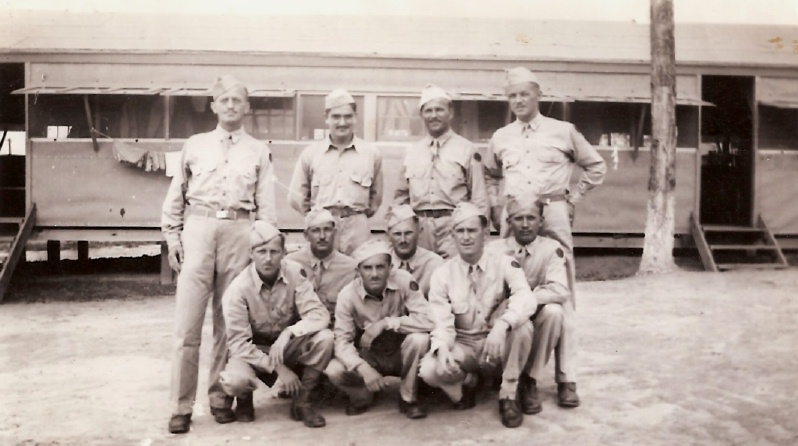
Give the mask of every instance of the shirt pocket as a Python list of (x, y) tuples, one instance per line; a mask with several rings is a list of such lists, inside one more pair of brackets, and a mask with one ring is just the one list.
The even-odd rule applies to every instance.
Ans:
[(461, 298), (456, 298), (451, 301), (451, 306), (454, 317), (454, 324), (456, 329), (469, 329), (473, 327), (475, 320), (475, 311), (470, 306), (466, 300)]
[(205, 177), (216, 171), (217, 167), (216, 163), (208, 161), (203, 161), (201, 162), (196, 162), (192, 164), (191, 169), (191, 173), (198, 177)]
[(438, 171), (443, 177), (445, 183), (451, 186), (459, 185), (465, 183), (467, 168), (467, 164), (460, 160), (449, 158), (442, 158), (436, 165)]

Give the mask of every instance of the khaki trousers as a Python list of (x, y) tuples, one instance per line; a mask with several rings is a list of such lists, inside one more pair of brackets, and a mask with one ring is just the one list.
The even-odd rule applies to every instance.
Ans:
[(355, 249), (371, 238), (371, 233), (368, 221), (368, 217), (363, 213), (359, 213), (344, 217), (337, 217), (336, 247), (342, 253), (350, 256)]
[(479, 373), (485, 375), (501, 375), (502, 381), (499, 394), (500, 398), (509, 398), (515, 400), (519, 377), (528, 360), (533, 338), (534, 329), (531, 322), (527, 322), (519, 327), (510, 331), (507, 336), (503, 358), (492, 358), (490, 363), (485, 363), (483, 349), (486, 338), (457, 337), (452, 353), (461, 370), (454, 374), (449, 374), (439, 367), (437, 357), (431, 353), (427, 354), (422, 360), (419, 375), (428, 384), (433, 387), (439, 387), (455, 402), (462, 398), (462, 386), (468, 373)]
[(213, 316), (213, 344), (209, 378), (209, 400), (211, 408), (229, 408), (233, 400), (225, 394), (219, 382), (219, 375), (226, 363), (228, 354), (222, 306), (222, 297), (229, 284), (249, 263), (249, 241), (250, 219), (218, 220), (214, 218), (187, 215), (181, 236), (184, 258), (180, 274), (177, 279), (175, 327), (171, 377), (170, 406), (173, 415), (191, 414), (197, 393), (199, 354), (201, 335), (207, 305), (210, 299)]
[[(429, 333), (413, 333), (405, 336), (399, 349), (391, 353), (385, 353), (371, 350), (359, 349), (361, 358), (383, 375), (401, 377), (400, 394), (401, 398), (407, 402), (415, 402), (417, 397), (418, 371), (421, 359), (429, 349)], [(349, 397), (351, 404), (360, 407), (370, 404), (374, 396), (366, 387), (362, 376), (355, 370), (349, 370), (337, 359), (333, 359), (330, 363), (325, 372), (332, 383), (346, 393)]]
[(456, 244), (452, 235), (451, 216), (429, 217), (425, 217), (419, 216), (419, 232), (418, 245), (436, 253), (444, 258), (451, 258), (458, 255)]
[[(295, 371), (301, 366), (308, 367), (320, 372), (326, 368), (333, 354), (334, 346), (334, 337), (330, 329), (324, 329), (316, 333), (291, 339), (286, 346), (284, 354), (284, 364), (289, 368)], [(257, 369), (239, 357), (231, 357), (220, 377), (220, 384), (228, 396), (239, 396), (253, 392), (257, 387), (258, 379), (271, 387), (277, 379), (276, 372), (268, 372)], [(263, 352), (268, 353), (270, 346), (258, 346)]]
[(575, 333), (575, 314), (570, 305), (566, 304), (562, 305), (558, 304), (546, 304), (533, 320), (534, 334), (531, 353), (525, 372), (532, 378), (539, 381), (553, 351), (555, 352), (555, 379), (556, 383), (575, 382), (577, 377), (572, 360), (576, 355), (576, 351), (567, 351), (574, 348), (573, 338)]

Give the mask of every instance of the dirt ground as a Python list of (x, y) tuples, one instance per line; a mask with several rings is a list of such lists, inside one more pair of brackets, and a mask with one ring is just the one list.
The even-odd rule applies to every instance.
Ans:
[[(456, 445), (498, 444), (505, 445), (653, 445), (698, 444), (738, 445), (798, 444), (798, 298), (798, 270), (709, 273), (687, 270), (660, 276), (577, 283), (580, 342), (578, 386), (583, 405), (570, 411), (557, 407), (552, 365), (547, 379), (540, 384), (545, 407), (541, 414), (526, 417), (520, 429), (505, 429), (500, 424), (495, 393), (483, 393), (475, 410), (453, 413), (443, 401), (434, 402), (427, 420), (409, 421), (397, 413), (394, 392), (382, 396), (372, 410), (358, 417), (346, 417), (342, 398), (319, 405), (328, 422), (325, 428), (312, 430), (288, 419), (289, 400), (274, 399), (266, 387), (256, 393), (256, 422), (217, 425), (208, 412), (207, 393), (199, 391), (190, 434), (176, 436), (168, 433), (168, 390), (173, 318), (173, 287), (162, 287), (153, 271), (67, 276), (33, 274), (16, 281), (0, 310), (0, 445), (245, 445), (249, 444), (386, 445), (409, 444)], [(210, 319), (202, 336), (200, 389), (206, 388), (207, 362), (210, 350)], [(579, 265), (581, 278), (607, 266), (607, 259)], [(622, 276), (633, 270), (638, 258), (610, 265)]]

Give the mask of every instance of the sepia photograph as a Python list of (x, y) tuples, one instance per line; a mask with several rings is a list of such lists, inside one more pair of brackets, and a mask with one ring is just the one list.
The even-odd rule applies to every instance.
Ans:
[(405, 0), (297, 0), (290, 2), (191, 0), (0, 0), (0, 446), (300, 445), (798, 445), (798, 0), (558, 0)]

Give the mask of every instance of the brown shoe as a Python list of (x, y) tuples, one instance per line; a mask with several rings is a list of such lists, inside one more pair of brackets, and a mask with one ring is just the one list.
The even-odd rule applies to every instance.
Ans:
[(580, 400), (578, 395), (576, 391), (576, 382), (569, 382), (567, 383), (558, 383), (558, 402), (559, 406), (566, 408), (574, 408), (580, 406)]
[(533, 415), (542, 412), (542, 404), (538, 394), (538, 390), (536, 384), (536, 380), (525, 375), (520, 378), (518, 390), (518, 402), (522, 412), (527, 415)]
[(461, 399), (453, 404), (453, 410), (466, 410), (475, 407), (476, 403), (476, 396), (477, 386), (472, 386), (462, 385), (462, 395)]
[(296, 399), (295, 399), (291, 406), (290, 412), (291, 418), (295, 421), (302, 421), (305, 426), (313, 428), (324, 427), (326, 424), (324, 417), (317, 413), (310, 404), (297, 404)]
[(403, 413), (409, 419), (422, 419), (427, 417), (427, 412), (420, 406), (418, 402), (407, 402), (399, 398), (399, 407), (400, 413)]
[(254, 413), (254, 404), (252, 391), (242, 396), (236, 397), (237, 405), (235, 411), (235, 417), (238, 422), (253, 422), (255, 418)]
[(168, 424), (168, 428), (170, 433), (177, 434), (182, 434), (188, 432), (190, 427), (191, 419), (192, 414), (186, 414), (182, 415), (173, 415), (170, 420)]
[(236, 421), (236, 417), (232, 409), (228, 408), (211, 408), (211, 412), (216, 422), (220, 424), (225, 424), (230, 423)]
[(359, 405), (355, 405), (349, 402), (345, 408), (345, 412), (347, 416), (356, 416), (364, 413), (369, 410), (369, 404)]
[(506, 427), (511, 428), (519, 427), (523, 421), (523, 415), (519, 409), (516, 401), (508, 398), (504, 398), (499, 401), (499, 410), (501, 417), (502, 424)]

